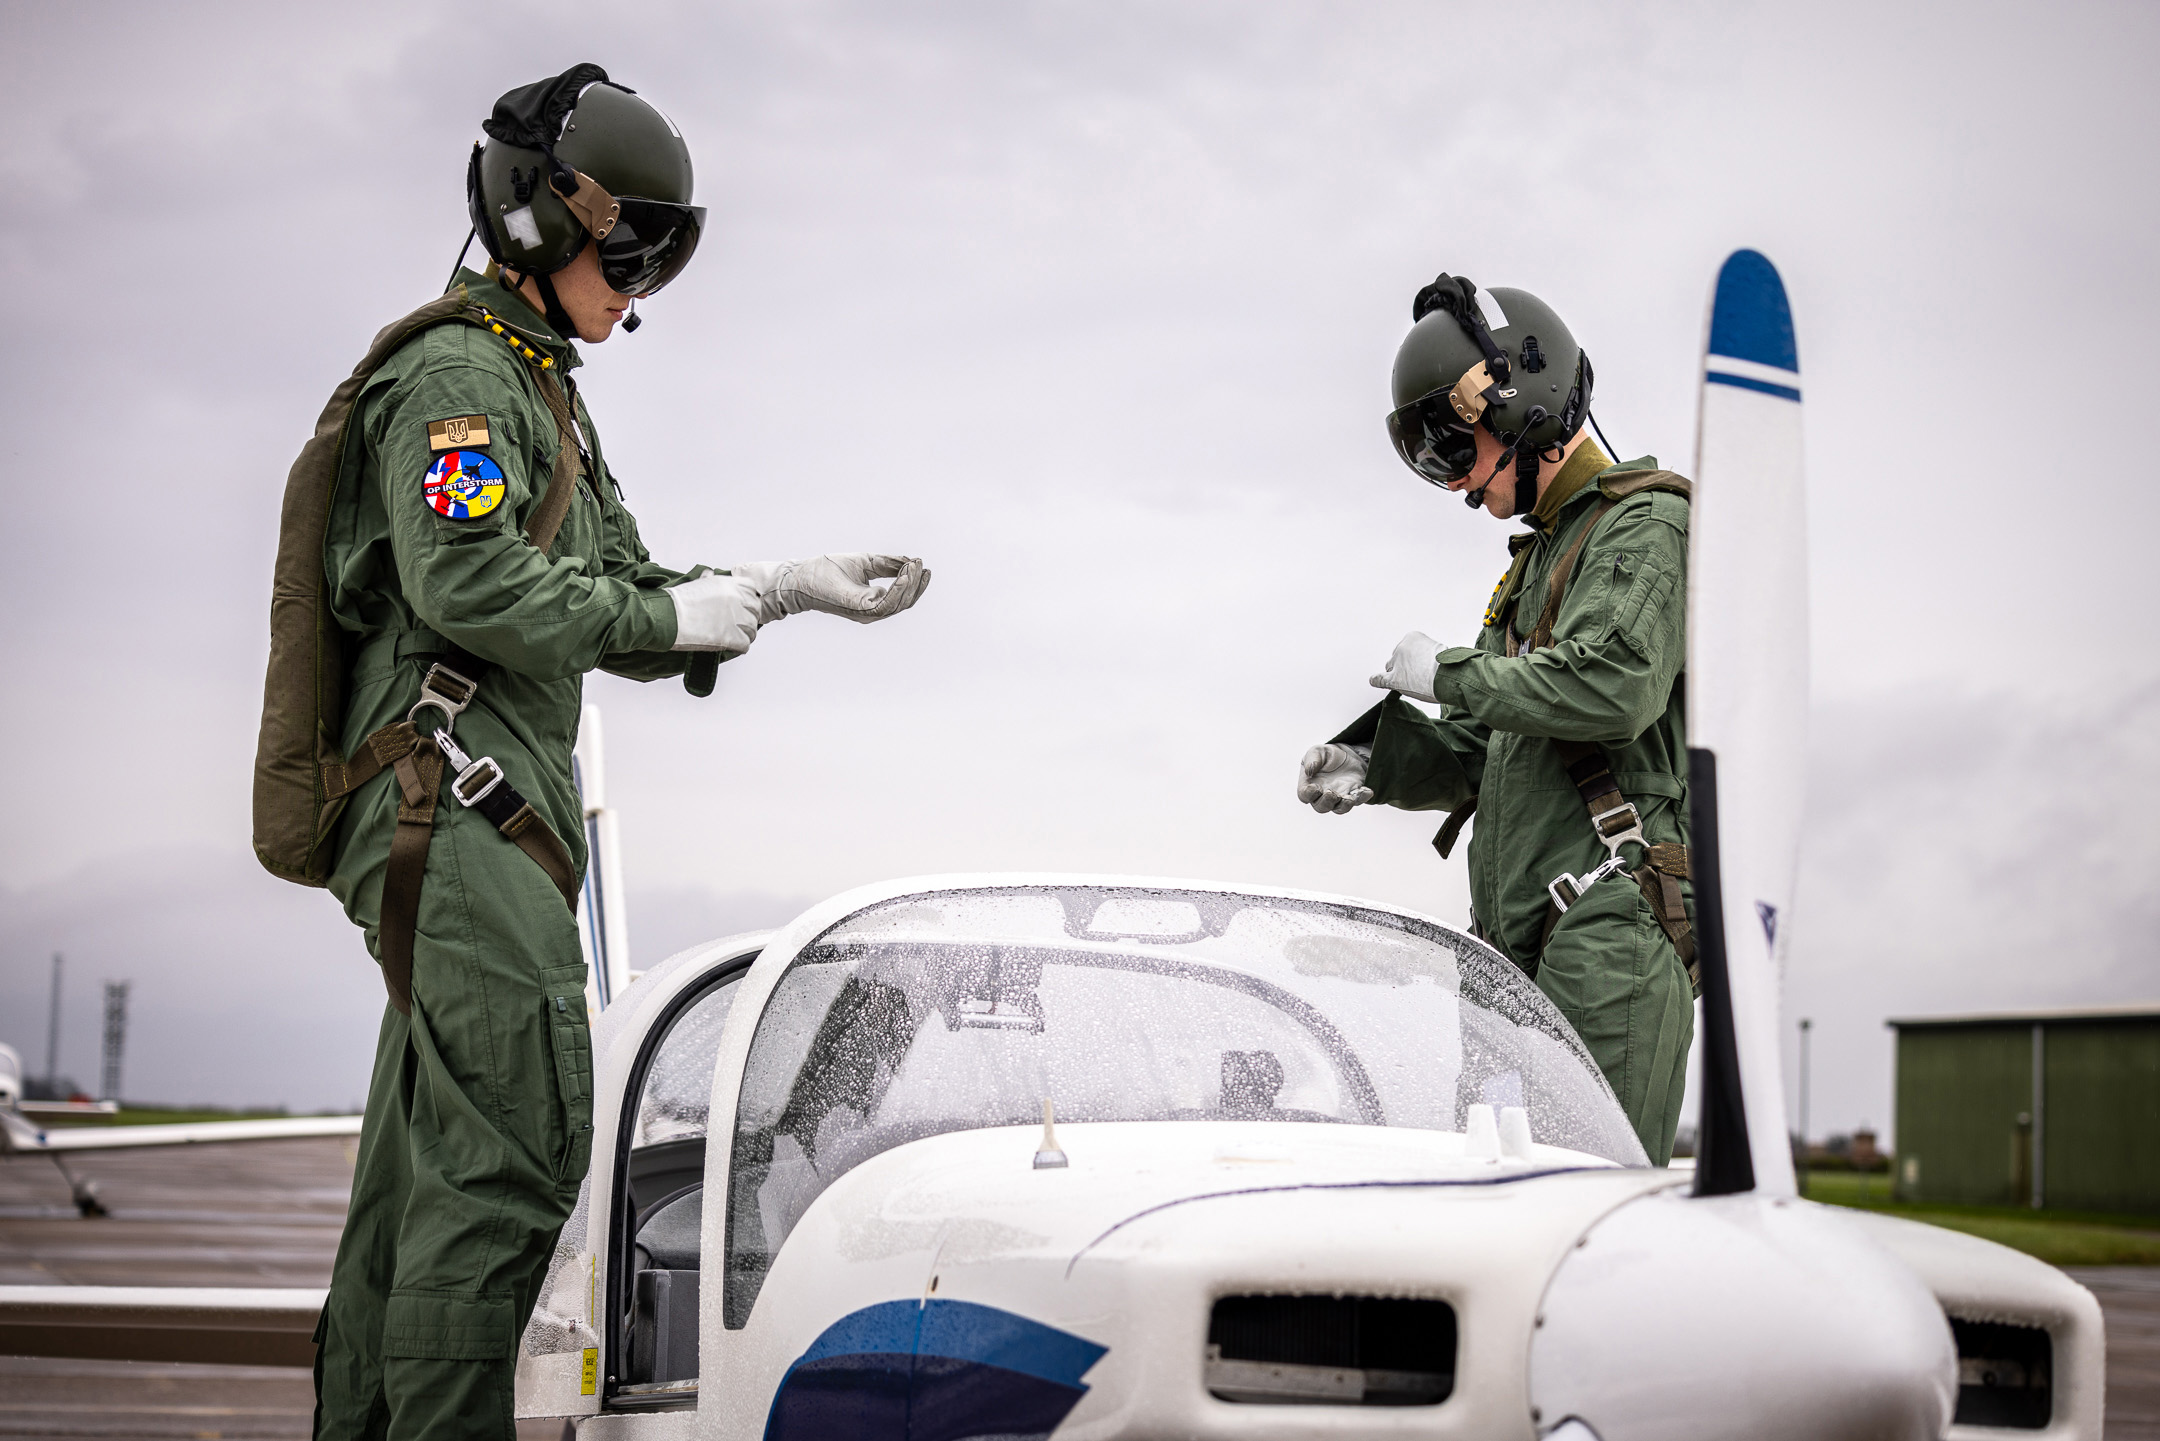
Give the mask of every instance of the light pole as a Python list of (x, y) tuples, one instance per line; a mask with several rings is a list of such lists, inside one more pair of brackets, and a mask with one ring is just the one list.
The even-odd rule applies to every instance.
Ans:
[(118, 1101), (126, 1023), (127, 1002), (132, 983), (128, 981), (115, 982), (107, 981), (104, 988), (103, 1076), (99, 1095), (102, 1099)]
[(1800, 1139), (1800, 1154), (1798, 1170), (1799, 1188), (1802, 1195), (1807, 1194), (1808, 1184), (1811, 1019), (1802, 1017), (1799, 1022), (1799, 1080), (1798, 1115)]
[(57, 1064), (63, 967), (63, 954), (56, 952), (52, 958), (52, 982), (49, 1014), (46, 1086), (51, 1099), (65, 1099), (59, 1094)]

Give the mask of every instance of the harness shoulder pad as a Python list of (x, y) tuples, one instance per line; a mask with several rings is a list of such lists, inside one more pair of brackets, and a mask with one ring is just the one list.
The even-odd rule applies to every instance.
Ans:
[(1616, 502), (1645, 491), (1660, 491), (1674, 494), (1685, 500), (1691, 499), (1692, 483), (1686, 478), (1675, 473), (1662, 470), (1612, 471), (1600, 477), (1597, 482), (1600, 493), (1608, 499)]

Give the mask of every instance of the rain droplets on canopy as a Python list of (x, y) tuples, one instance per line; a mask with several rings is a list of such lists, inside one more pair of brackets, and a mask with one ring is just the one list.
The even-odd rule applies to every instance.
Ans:
[(802, 949), (774, 990), (757, 1025), (743, 1080), (732, 1158), (726, 1321), (741, 1326), (779, 1244), (818, 1195), (855, 1164), (916, 1139), (964, 1129), (1039, 1124), (1046, 1097), (1062, 1122), (1231, 1120), (1378, 1125), (1462, 1131), (1470, 1104), (1525, 1107), (1534, 1140), (1630, 1166), (1648, 1161), (1597, 1067), (1552, 1004), (1510, 963), (1481, 942), (1430, 922), (1347, 904), (1191, 890), (1039, 886), (928, 893), (878, 904), (849, 916)]

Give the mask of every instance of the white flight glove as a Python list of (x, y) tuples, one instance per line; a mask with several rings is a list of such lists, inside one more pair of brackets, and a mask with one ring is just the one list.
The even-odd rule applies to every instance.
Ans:
[(1392, 691), (1413, 699), (1429, 702), (1437, 701), (1433, 691), (1437, 669), (1438, 642), (1420, 632), (1412, 631), (1399, 641), (1383, 671), (1371, 678), (1370, 683), (1375, 688)]
[[(752, 562), (731, 567), (735, 575), (748, 581), (760, 594), (759, 621), (768, 624), (781, 617), (811, 609), (865, 623), (887, 618), (911, 607), (926, 588), (931, 576), (918, 558), (858, 553), (849, 553), (778, 562)], [(879, 589), (871, 582), (888, 578), (892, 584)]]
[(752, 582), (733, 575), (713, 573), (675, 585), (667, 591), (675, 607), (678, 633), (673, 651), (747, 651), (759, 627), (761, 594)]
[(1302, 759), (1296, 793), (1297, 799), (1322, 814), (1347, 812), (1372, 800), (1374, 793), (1365, 783), (1371, 752), (1370, 746), (1349, 746), (1330, 743), (1309, 748)]

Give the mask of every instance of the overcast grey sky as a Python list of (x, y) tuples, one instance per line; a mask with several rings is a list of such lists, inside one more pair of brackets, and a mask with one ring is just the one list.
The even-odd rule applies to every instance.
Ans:
[(363, 1094), (380, 982), (332, 900), (261, 874), (248, 852), (248, 799), (278, 498), (290, 457), (374, 330), (439, 289), (461, 238), (464, 155), (498, 92), (589, 58), (660, 103), (692, 143), (709, 239), (639, 332), (589, 351), (584, 389), (655, 554), (679, 565), (863, 548), (922, 554), (937, 580), (916, 612), (871, 629), (808, 615), (771, 630), (708, 699), (596, 677), (631, 877), (632, 950), (643, 961), (864, 881), (931, 870), (1080, 868), (1253, 880), (1359, 893), (1463, 918), (1462, 865), (1434, 859), (1427, 815), (1313, 816), (1288, 796), (1296, 756), (1370, 703), (1364, 680), (1406, 628), (1466, 641), (1504, 557), (1505, 528), (1418, 484), (1386, 446), (1387, 371), (1416, 287), (1442, 269), (1537, 291), (1565, 313), (1597, 361), (1599, 420), (1622, 451), (1691, 466), (1696, 358), (1710, 277), (1736, 245), (1769, 253), (1792, 291), (1808, 400), (1817, 697), (1808, 849), (1787, 1010), (1816, 1018), (1818, 1130), (1889, 1121), (1889, 1014), (2154, 997), (2160, 839), (2143, 792), (2160, 701), (2154, 491), (2138, 452), (2155, 396), (2153, 7), (2003, 5), (936, 4), (184, 6), (0, 6), (0, 150), (10, 342), (0, 354), (8, 520), (0, 528), (1, 744), (17, 823), (0, 833), (0, 1034), (41, 1068), (47, 956), (71, 957), (63, 1070), (96, 1073), (95, 981), (137, 981), (129, 1095), (342, 1106)]

